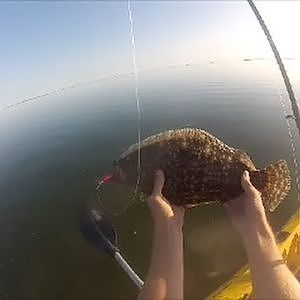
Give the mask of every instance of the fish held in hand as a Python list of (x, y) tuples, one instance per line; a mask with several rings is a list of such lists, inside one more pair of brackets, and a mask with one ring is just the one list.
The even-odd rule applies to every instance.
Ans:
[[(241, 186), (240, 179), (244, 170), (248, 170), (252, 184), (261, 192), (265, 207), (273, 212), (290, 190), (291, 182), (289, 171), (286, 161), (282, 160), (270, 165), (263, 169), (257, 170), (251, 159), (244, 151), (230, 147), (212, 135), (203, 130), (191, 128), (185, 128), (166, 131), (146, 138), (141, 143), (141, 163), (139, 189), (147, 195), (152, 192), (154, 172), (159, 169), (163, 169), (166, 179), (162, 193), (170, 202), (177, 205), (189, 207), (198, 205), (202, 203), (216, 202), (223, 203), (239, 196), (244, 192)], [(138, 145), (134, 144), (125, 151), (115, 163), (114, 179), (118, 182), (133, 186), (136, 184), (138, 175), (137, 162)]]

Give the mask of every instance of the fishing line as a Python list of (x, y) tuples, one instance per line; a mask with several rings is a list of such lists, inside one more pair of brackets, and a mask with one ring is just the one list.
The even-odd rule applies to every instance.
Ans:
[[(299, 166), (296, 155), (296, 151), (294, 137), (291, 128), (290, 120), (292, 119), (295, 121), (298, 132), (300, 139), (300, 116), (299, 109), (295, 95), (287, 73), (279, 52), (272, 37), (270, 32), (267, 27), (260, 13), (252, 0), (247, 0), (247, 1), (256, 17), (268, 41), (275, 58), (280, 70), (291, 105), (293, 115), (287, 117), (286, 110), (281, 94), (280, 97), (281, 105), (285, 113), (286, 122), (287, 124), (290, 141), (290, 145), (292, 152), (292, 156), (295, 169), (296, 182), (297, 186), (298, 194), (298, 203), (300, 203), (300, 195), (299, 178), (299, 174), (298, 170)], [(300, 222), (300, 211), (298, 208), (298, 217)]]
[[(287, 113), (287, 110), (284, 101), (282, 93), (279, 93), (279, 97), (281, 106), (283, 111), (287, 126), (288, 133), (290, 142), (290, 147), (292, 154), (292, 158), (294, 166), (294, 170), (295, 178), (297, 193), (297, 199), (299, 205), (300, 203), (300, 190), (299, 169), (299, 164), (296, 153), (296, 146), (295, 139), (292, 128), (291, 120), (294, 117)], [(300, 211), (298, 208), (298, 220), (300, 223)]]
[(299, 109), (295, 95), (291, 84), (284, 65), (279, 52), (271, 35), (263, 19), (253, 1), (254, 0), (247, 0), (259, 23), (267, 39), (275, 57), (277, 63), (279, 67), (287, 92), (289, 96), (290, 101), (292, 110), (294, 115), (294, 119), (296, 123), (296, 125), (298, 129), (299, 136), (300, 138), (300, 116)]
[(293, 159), (295, 177), (298, 201), (300, 204), (300, 189), (299, 170), (299, 164), (296, 153), (297, 153), (296, 148), (295, 138), (293, 133), (291, 119), (293, 119), (291, 115), (289, 114), (288, 114), (285, 103), (284, 104), (283, 94), (279, 92), (279, 96), (280, 102), (284, 116), (286, 121), (289, 139), (290, 141), (290, 147), (292, 154), (292, 161)]
[(104, 183), (105, 185), (105, 181), (101, 180), (96, 187), (97, 201), (101, 209), (106, 213), (114, 217), (122, 215), (127, 209), (133, 201), (137, 198), (138, 190), (141, 178), (141, 117), (141, 107), (140, 103), (139, 82), (139, 76), (136, 59), (136, 48), (134, 27), (133, 16), (131, 6), (131, 1), (127, 0), (127, 12), (128, 16), (130, 37), (133, 69), (134, 80), (135, 94), (135, 101), (137, 117), (137, 137), (136, 135), (137, 141), (137, 168), (136, 166), (137, 174), (137, 178), (134, 189), (132, 197), (127, 201), (122, 209), (118, 212), (114, 212), (107, 208), (104, 204), (101, 198), (101, 188)]
[(137, 118), (137, 142), (138, 146), (137, 157), (137, 178), (135, 190), (135, 196), (140, 182), (141, 176), (141, 109), (140, 105), (139, 86), (139, 81), (137, 65), (136, 60), (136, 46), (135, 39), (134, 26), (131, 7), (131, 3), (130, 0), (128, 0), (127, 3), (127, 9), (129, 21), (130, 33), (131, 40), (132, 54), (132, 59), (135, 82), (135, 98), (136, 102)]
[[(98, 182), (96, 187), (98, 204), (100, 205), (101, 209), (111, 215), (116, 216), (120, 215), (125, 212), (128, 207), (132, 201), (136, 199), (141, 178), (141, 113), (140, 99), (139, 86), (139, 80), (137, 64), (136, 57), (136, 48), (134, 26), (133, 17), (130, 0), (127, 0), (127, 10), (129, 25), (129, 29), (131, 45), (132, 57), (133, 70), (135, 90), (135, 101), (137, 116), (137, 143), (138, 147), (137, 152), (137, 178), (132, 198), (127, 202), (120, 212), (116, 213), (110, 211), (106, 208), (102, 201), (100, 193), (101, 189), (102, 181)], [(85, 82), (80, 83), (57, 89), (35, 96), (23, 99), (23, 100), (10, 104), (4, 107), (0, 108), (0, 112), (1, 112), (19, 105), (34, 101), (38, 99), (43, 98), (55, 94), (59, 94), (63, 92), (80, 86), (99, 82), (110, 78), (101, 79)]]

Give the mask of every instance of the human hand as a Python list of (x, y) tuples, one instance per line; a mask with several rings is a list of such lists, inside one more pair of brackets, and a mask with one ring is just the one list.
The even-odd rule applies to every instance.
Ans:
[(182, 207), (170, 204), (166, 198), (162, 194), (162, 190), (164, 185), (165, 179), (164, 175), (162, 170), (159, 170), (155, 173), (154, 178), (153, 191), (147, 200), (153, 217), (156, 225), (160, 226), (171, 225), (181, 229), (183, 225), (185, 209)]
[(241, 185), (245, 192), (240, 196), (225, 203), (224, 205), (230, 217), (233, 224), (241, 235), (241, 236), (246, 238), (246, 234), (249, 234), (249, 231), (256, 231), (263, 227), (266, 222), (266, 216), (260, 193), (251, 183), (248, 170), (244, 172), (241, 179)]

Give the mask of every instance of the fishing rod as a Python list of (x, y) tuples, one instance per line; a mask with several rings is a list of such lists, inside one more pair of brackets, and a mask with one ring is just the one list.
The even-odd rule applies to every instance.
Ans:
[(118, 240), (117, 233), (115, 229), (112, 225), (100, 212), (93, 208), (93, 209), (84, 210), (82, 213), (80, 223), (80, 230), (84, 237), (87, 241), (92, 247), (105, 253), (112, 257), (125, 272), (133, 282), (138, 288), (138, 289), (142, 289), (144, 282), (140, 278), (130, 266), (126, 260), (122, 255), (118, 247)]
[(284, 64), (282, 60), (279, 52), (271, 35), (271, 34), (266, 25), (255, 4), (254, 4), (253, 0), (247, 0), (259, 23), (267, 39), (272, 50), (280, 70), (281, 74), (283, 78), (286, 89), (288, 93), (291, 104), (293, 115), (288, 117), (292, 117), (295, 121), (296, 125), (298, 129), (299, 136), (300, 138), (300, 116), (299, 109), (295, 95), (290, 81), (285, 68)]

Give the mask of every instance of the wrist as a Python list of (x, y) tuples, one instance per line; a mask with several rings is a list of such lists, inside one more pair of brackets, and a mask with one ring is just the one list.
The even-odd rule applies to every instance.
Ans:
[(251, 222), (247, 222), (247, 227), (246, 225), (243, 229), (242, 236), (241, 236), (244, 243), (248, 243), (262, 245), (271, 243), (274, 239), (274, 237), (271, 229), (266, 218), (260, 218), (254, 222), (250, 223)]
[(175, 256), (176, 249), (181, 249), (181, 248), (183, 244), (183, 235), (182, 226), (178, 226), (178, 224), (175, 224), (171, 222), (163, 222), (163, 224), (161, 223), (155, 223), (154, 230), (154, 238), (163, 241), (164, 246), (165, 250), (169, 248), (168, 254), (169, 256), (172, 252)]
[(261, 263), (269, 263), (273, 262), (282, 258), (279, 249), (278, 249), (274, 235), (267, 221), (258, 224), (254, 224), (252, 228), (248, 230), (248, 234), (243, 236), (242, 239), (247, 253), (250, 260), (254, 258), (259, 259)]
[[(164, 262), (168, 262), (169, 266), (168, 268), (163, 268), (162, 273), (170, 269), (171, 265), (176, 266), (178, 262), (178, 260), (182, 258), (183, 254), (183, 234), (182, 229), (174, 225), (175, 224), (165, 223), (164, 225), (155, 223), (154, 230), (153, 244), (159, 254), (159, 256)], [(157, 266), (158, 269), (165, 264)]]
[(236, 228), (240, 234), (242, 239), (243, 240), (247, 241), (249, 239), (261, 237), (265, 237), (266, 239), (270, 238), (271, 235), (272, 237), (272, 231), (270, 227), (265, 214), (250, 214), (252, 215), (247, 215), (242, 217), (241, 219), (233, 220), (233, 222)]
[(165, 218), (163, 219), (155, 219), (154, 222), (155, 231), (162, 232), (166, 232), (173, 233), (182, 234), (183, 222), (176, 222), (171, 218)]

